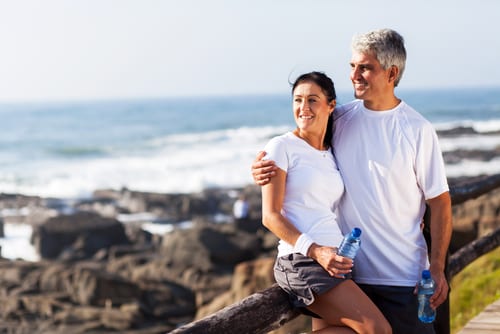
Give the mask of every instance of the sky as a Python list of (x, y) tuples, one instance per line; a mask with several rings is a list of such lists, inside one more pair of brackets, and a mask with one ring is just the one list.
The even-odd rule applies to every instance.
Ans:
[(349, 72), (350, 42), (353, 35), (380, 28), (392, 28), (404, 35), (408, 56), (406, 70), (399, 89), (500, 86), (500, 18), (500, 0), (424, 0), (418, 1), (386, 0), (372, 1), (300, 0), (85, 0), (0, 0), (0, 101), (19, 101), (154, 98), (186, 96), (224, 96), (254, 94), (275, 94), (289, 91), (288, 79), (310, 70), (320, 70), (333, 77), (338, 90), (350, 90)]

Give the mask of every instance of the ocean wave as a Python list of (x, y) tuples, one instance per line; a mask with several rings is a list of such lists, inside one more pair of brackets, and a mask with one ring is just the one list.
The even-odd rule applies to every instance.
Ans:
[(278, 126), (248, 127), (242, 126), (243, 127), (225, 129), (196, 133), (188, 133), (169, 135), (157, 138), (151, 141), (152, 146), (160, 147), (185, 144), (190, 145), (202, 142), (213, 143), (229, 141), (248, 142), (258, 142), (264, 139), (268, 139), (276, 135), (283, 133), (292, 129), (291, 125), (280, 125)]
[[(292, 118), (291, 123), (272, 126), (245, 126), (201, 132), (162, 135), (146, 138), (141, 142), (127, 142), (118, 147), (95, 147), (83, 145), (70, 145), (62, 146), (56, 150), (57, 158), (46, 157), (42, 159), (20, 160), (9, 165), (4, 164), (0, 176), (0, 188), (4, 192), (63, 198), (78, 198), (90, 196), (94, 190), (107, 188), (116, 189), (127, 188), (139, 191), (147, 191), (163, 193), (194, 193), (212, 187), (240, 187), (253, 183), (250, 168), (257, 152), (262, 149), (271, 137), (281, 134), (294, 128)], [(437, 129), (450, 129), (466, 126), (471, 127), (479, 133), (444, 136), (439, 138), (443, 153), (461, 149), (494, 149), (500, 145), (500, 134), (487, 134), (500, 129), (500, 119), (490, 121), (465, 121), (436, 124)], [(500, 173), (500, 164), (497, 158), (490, 161), (460, 160), (446, 166), (449, 176), (468, 176), (484, 173)]]
[[(500, 132), (500, 119), (491, 119), (489, 120), (483, 120), (479, 121), (467, 120), (456, 121), (446, 122), (442, 122), (432, 123), (437, 131), (446, 131), (471, 128), (471, 129), (478, 133), (485, 133)], [(458, 130), (457, 132), (459, 135), (460, 133)]]

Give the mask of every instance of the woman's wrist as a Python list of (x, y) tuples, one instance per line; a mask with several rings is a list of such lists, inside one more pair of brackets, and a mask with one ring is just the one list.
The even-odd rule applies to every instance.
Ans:
[(297, 240), (294, 246), (294, 252), (299, 253), (305, 256), (308, 256), (308, 253), (309, 249), (314, 242), (307, 234), (303, 233), (302, 233)]

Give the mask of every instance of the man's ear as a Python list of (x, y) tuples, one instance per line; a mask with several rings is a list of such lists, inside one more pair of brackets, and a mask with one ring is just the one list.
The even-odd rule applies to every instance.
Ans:
[(397, 77), (398, 77), (399, 72), (399, 68), (397, 66), (393, 65), (390, 67), (389, 74), (389, 82), (395, 82)]

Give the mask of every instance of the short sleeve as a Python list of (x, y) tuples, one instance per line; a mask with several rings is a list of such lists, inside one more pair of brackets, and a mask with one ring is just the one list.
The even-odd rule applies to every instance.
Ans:
[(437, 135), (434, 129), (430, 124), (426, 124), (423, 128), (417, 141), (416, 154), (416, 167), (417, 179), (426, 199), (433, 198), (449, 190), (447, 180), (442, 153), (439, 144)]
[(287, 146), (283, 136), (279, 136), (271, 139), (267, 144), (264, 149), (266, 156), (262, 159), (267, 160), (271, 160), (275, 161), (277, 167), (278, 167), (286, 172), (288, 171), (289, 161), (287, 151)]

